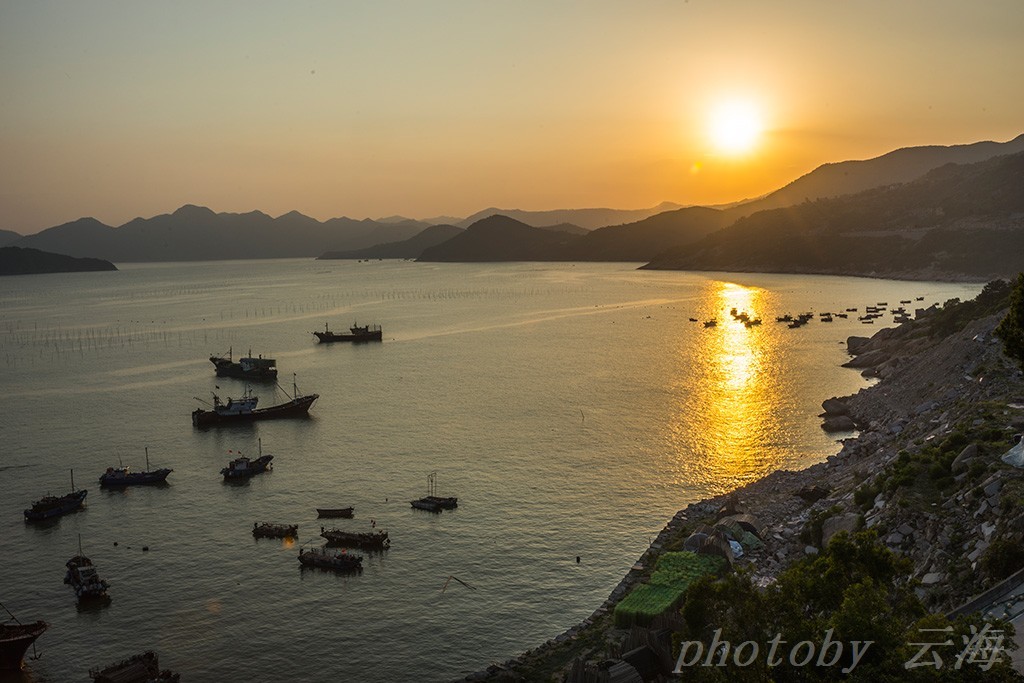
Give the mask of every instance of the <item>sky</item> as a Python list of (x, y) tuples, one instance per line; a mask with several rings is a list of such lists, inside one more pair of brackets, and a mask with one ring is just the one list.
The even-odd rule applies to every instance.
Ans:
[[(447, 1), (139, 2), (0, 0), (0, 228), (27, 234), (88, 215), (114, 226), (195, 204), (230, 213), (260, 210), (275, 216), (295, 209), (314, 218), (463, 217), (487, 207), (539, 210), (592, 207), (647, 208), (663, 202), (714, 205), (763, 195), (828, 162), (875, 157), (898, 147), (1011, 139), (1024, 132), (1024, 5), (1020, 0), (903, 0), (828, 2), (819, 0)], [(746, 112), (730, 125), (726, 112)]]

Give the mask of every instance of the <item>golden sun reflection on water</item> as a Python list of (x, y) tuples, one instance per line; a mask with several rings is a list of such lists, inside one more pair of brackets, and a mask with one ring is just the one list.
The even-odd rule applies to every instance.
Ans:
[(688, 345), (680, 348), (680, 362), (692, 362), (685, 387), (679, 386), (675, 420), (679, 479), (684, 477), (692, 482), (694, 477), (718, 491), (725, 491), (747, 483), (777, 468), (785, 454), (776, 446), (780, 441), (780, 389), (783, 379), (777, 355), (778, 335), (767, 319), (760, 325), (747, 326), (741, 316), (745, 313), (749, 321), (767, 315), (770, 307), (766, 290), (724, 282), (710, 282), (703, 301), (704, 320), (716, 318), (717, 326), (700, 328), (695, 347)]

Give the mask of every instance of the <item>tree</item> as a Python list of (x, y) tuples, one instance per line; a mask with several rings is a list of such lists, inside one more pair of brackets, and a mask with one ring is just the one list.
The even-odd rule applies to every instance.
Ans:
[(1006, 355), (1016, 360), (1024, 366), (1024, 273), (1019, 273), (1011, 293), (1009, 311), (994, 332), (1002, 340)]

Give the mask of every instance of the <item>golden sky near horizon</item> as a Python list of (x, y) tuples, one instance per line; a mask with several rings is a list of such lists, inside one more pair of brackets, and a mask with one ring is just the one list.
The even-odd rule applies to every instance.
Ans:
[(843, 2), (727, 0), (607, 2), (214, 2), (0, 2), (0, 227), (26, 234), (87, 215), (112, 225), (198, 203), (217, 211), (301, 212), (315, 217), (464, 216), (490, 206), (536, 210), (591, 207), (644, 208), (667, 200), (689, 205), (725, 203), (770, 192), (825, 162), (869, 158), (903, 146), (1009, 140), (1024, 131), (1024, 2), (925, 0)]

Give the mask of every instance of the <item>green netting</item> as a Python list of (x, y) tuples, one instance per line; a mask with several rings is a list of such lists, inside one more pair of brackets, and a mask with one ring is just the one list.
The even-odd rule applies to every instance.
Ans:
[(649, 625), (652, 619), (675, 606), (683, 594), (683, 589), (667, 586), (647, 584), (642, 584), (635, 587), (616, 607), (614, 613), (614, 619), (617, 628), (627, 628), (635, 624), (644, 626)]
[(616, 607), (614, 613), (616, 628), (627, 628), (634, 624), (644, 626), (649, 625), (653, 618), (677, 606), (682, 596), (691, 583), (703, 576), (721, 573), (726, 563), (725, 558), (709, 555), (700, 555), (687, 551), (664, 553), (657, 561), (649, 583), (636, 586)]

